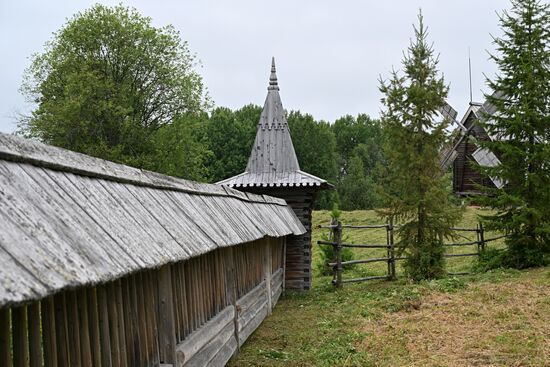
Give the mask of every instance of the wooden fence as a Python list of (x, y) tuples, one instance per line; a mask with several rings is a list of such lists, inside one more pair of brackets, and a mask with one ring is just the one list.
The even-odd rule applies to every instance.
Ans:
[(0, 367), (107, 366), (156, 366), (163, 365), (186, 366), (223, 366), (274, 307), (283, 290), (285, 238), (266, 238), (250, 243), (219, 249), (189, 260), (129, 275), (105, 284), (64, 291), (42, 300), (9, 308), (0, 308)]
[[(394, 235), (398, 225), (394, 225), (392, 221), (388, 223), (379, 225), (344, 225), (339, 221), (333, 221), (329, 226), (320, 226), (320, 228), (328, 228), (331, 232), (328, 242), (324, 240), (318, 241), (318, 245), (333, 246), (334, 260), (328, 264), (333, 270), (333, 277), (332, 284), (340, 288), (344, 283), (352, 283), (373, 280), (394, 280), (397, 278), (396, 267), (396, 261), (405, 260), (406, 256), (397, 256)], [(475, 241), (471, 241), (460, 243), (447, 243), (442, 246), (447, 247), (456, 247), (477, 245), (477, 251), (469, 253), (447, 254), (442, 255), (447, 258), (460, 257), (479, 256), (485, 249), (487, 243), (493, 241), (506, 237), (504, 235), (486, 239), (485, 236), (486, 232), (481, 222), (476, 228), (450, 228), (455, 232), (475, 232), (477, 237)], [(368, 230), (377, 229), (386, 229), (386, 244), (356, 244), (343, 242), (343, 229), (353, 230), (356, 229), (364, 229)], [(383, 262), (387, 263), (387, 271), (386, 275), (380, 275), (348, 279), (343, 279), (344, 266), (350, 265), (374, 263)], [(342, 261), (342, 248), (386, 249), (386, 256), (344, 261)], [(469, 273), (461, 272), (459, 273), (447, 273), (450, 275), (465, 275)]]

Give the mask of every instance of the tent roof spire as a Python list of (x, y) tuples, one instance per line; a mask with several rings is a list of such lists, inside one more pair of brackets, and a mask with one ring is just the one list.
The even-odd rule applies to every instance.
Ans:
[(291, 137), (285, 113), (280, 96), (274, 57), (272, 59), (271, 70), (267, 95), (257, 127), (257, 132), (245, 172), (239, 175), (229, 178), (217, 183), (233, 187), (270, 186), (313, 186), (328, 188), (333, 186), (322, 179), (301, 171)]
[(275, 58), (273, 56), (272, 58), (271, 73), (269, 83), (268, 90), (279, 90), (277, 77), (276, 74)]

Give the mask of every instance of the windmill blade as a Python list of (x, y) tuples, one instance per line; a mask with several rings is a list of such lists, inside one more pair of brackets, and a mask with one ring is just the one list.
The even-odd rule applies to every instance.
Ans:
[(445, 102), (444, 106), (439, 109), (439, 111), (442, 115), (444, 118), (448, 118), (451, 122), (455, 123), (457, 122), (456, 117), (458, 116), (458, 112), (451, 106), (446, 102)]
[[(501, 163), (494, 153), (485, 148), (480, 147), (476, 151), (472, 153), (472, 156), (479, 165), (483, 167), (493, 167), (497, 166)], [(507, 183), (496, 177), (490, 177), (495, 186), (500, 189)]]
[(440, 167), (442, 172), (446, 172), (453, 163), (456, 158), (458, 154), (455, 149), (449, 146), (443, 148), (440, 152)]
[(439, 111), (443, 117), (449, 119), (451, 123), (457, 126), (460, 133), (459, 139), (457, 143), (452, 144), (452, 142), (448, 145), (443, 147), (440, 151), (440, 163), (441, 171), (444, 172), (452, 165), (458, 154), (456, 151), (457, 147), (466, 135), (467, 129), (458, 122), (456, 118), (458, 116), (458, 112), (451, 106), (447, 102), (439, 109)]

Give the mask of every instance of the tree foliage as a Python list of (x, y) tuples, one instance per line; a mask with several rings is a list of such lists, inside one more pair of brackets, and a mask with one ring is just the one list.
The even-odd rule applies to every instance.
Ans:
[[(299, 111), (291, 111), (287, 117), (288, 122), (294, 146), (301, 170), (322, 178), (333, 184), (335, 184), (338, 170), (336, 151), (336, 142), (334, 134), (331, 129), (331, 125), (324, 121), (316, 121), (312, 115), (303, 113)], [(322, 208), (330, 208), (335, 200), (335, 191), (325, 191), (319, 193), (315, 204), (317, 209)]]
[(172, 123), (163, 125), (154, 132), (151, 137), (152, 147), (153, 151), (148, 161), (143, 162), (142, 168), (161, 173), (177, 177), (198, 181), (208, 181), (210, 174), (210, 169), (208, 164), (213, 154), (208, 148), (208, 145), (204, 138), (204, 128), (208, 120), (208, 116), (206, 113), (196, 114), (188, 113), (183, 115), (178, 116)]
[(461, 212), (448, 201), (445, 181), (439, 174), (439, 150), (445, 142), (447, 122), (438, 122), (438, 111), (443, 104), (449, 90), (437, 69), (438, 60), (428, 42), (422, 15), (419, 13), (419, 25), (414, 27), (415, 36), (404, 56), (403, 63), (404, 75), (400, 76), (395, 70), (388, 81), (381, 81), (380, 89), (384, 96), (382, 100), (385, 107), (381, 118), (388, 138), (383, 149), (388, 163), (388, 173), (385, 191), (385, 201), (388, 210), (382, 211), (383, 215), (394, 217), (400, 222), (398, 246), (401, 252), (405, 252), (407, 257), (405, 267), (408, 274), (414, 280), (439, 277), (444, 274), (443, 242), (444, 238), (450, 236), (450, 228), (459, 218)]
[(502, 163), (498, 166), (484, 169), (485, 173), (506, 183), (503, 190), (490, 190), (484, 203), (498, 210), (495, 216), (485, 217), (493, 228), (507, 231), (510, 235), (507, 239), (508, 252), (505, 257), (505, 265), (521, 268), (540, 265), (549, 261), (550, 249), (550, 168), (550, 48), (550, 5), (534, 0), (513, 0), (511, 12), (505, 12), (500, 18), (500, 23), (505, 35), (494, 40), (498, 53), (491, 56), (498, 66), (500, 73), (492, 80), (487, 80), (492, 93), (487, 98), (497, 111), (486, 119), (484, 126), (488, 133), (497, 139), (483, 143), (484, 147), (495, 153)]
[(109, 7), (98, 4), (83, 12), (77, 14), (62, 27), (46, 45), (44, 52), (34, 56), (31, 65), (26, 71), (22, 92), (38, 106), (30, 116), (20, 122), (20, 129), (26, 135), (38, 138), (50, 144), (120, 162), (141, 166), (150, 160), (153, 149), (151, 139), (158, 129), (170, 123), (183, 114), (202, 111), (209, 104), (200, 75), (195, 70), (196, 60), (173, 27), (154, 28), (149, 18), (141, 16), (136, 10), (121, 6)]
[(382, 128), (379, 120), (372, 119), (364, 114), (360, 114), (356, 117), (347, 115), (335, 121), (333, 128), (337, 143), (338, 163), (338, 177), (337, 192), (341, 207), (346, 210), (365, 209), (375, 208), (380, 202), (377, 187), (380, 182), (380, 166), (384, 165), (382, 146), (383, 138)]
[(217, 182), (221, 180), (241, 173), (245, 170), (253, 143), (256, 132), (256, 127), (258, 123), (261, 112), (261, 107), (250, 104), (238, 110), (233, 111), (228, 108), (220, 107), (214, 109), (207, 124), (206, 131), (206, 137), (209, 148), (213, 153), (211, 157), (208, 161), (211, 182)]

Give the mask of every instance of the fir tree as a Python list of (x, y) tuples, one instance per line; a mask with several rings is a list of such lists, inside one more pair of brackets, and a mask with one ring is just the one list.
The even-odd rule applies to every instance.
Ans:
[(498, 53), (490, 56), (498, 64), (499, 74), (492, 80), (487, 80), (492, 93), (487, 99), (495, 112), (485, 118), (484, 127), (494, 140), (482, 143), (485, 148), (495, 153), (501, 163), (495, 167), (483, 168), (485, 173), (506, 183), (502, 190), (488, 189), (488, 197), (483, 201), (497, 210), (495, 215), (486, 218), (491, 227), (509, 232), (506, 242), (508, 250), (504, 257), (504, 265), (520, 268), (542, 265), (549, 261), (550, 245), (550, 118), (550, 6), (535, 0), (513, 0), (511, 12), (504, 12), (500, 18), (500, 23), (504, 33), (502, 37), (494, 39)]
[(394, 70), (389, 81), (381, 81), (380, 89), (384, 96), (382, 101), (385, 106), (381, 119), (387, 135), (384, 151), (388, 161), (388, 172), (387, 183), (384, 189), (387, 209), (380, 213), (394, 218), (401, 223), (398, 233), (399, 240), (397, 244), (401, 252), (407, 255), (405, 266), (408, 276), (415, 280), (434, 278), (444, 275), (443, 239), (451, 236), (450, 227), (460, 218), (461, 210), (449, 202), (445, 181), (440, 174), (439, 151), (446, 139), (445, 129), (449, 121), (440, 121), (438, 111), (443, 105), (449, 89), (437, 69), (438, 60), (428, 42), (421, 12), (418, 27), (414, 27), (415, 38), (411, 42), (402, 62), (404, 71), (403, 77)]

